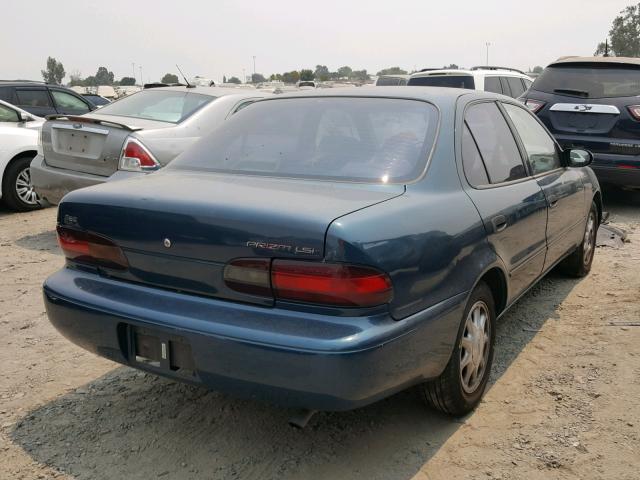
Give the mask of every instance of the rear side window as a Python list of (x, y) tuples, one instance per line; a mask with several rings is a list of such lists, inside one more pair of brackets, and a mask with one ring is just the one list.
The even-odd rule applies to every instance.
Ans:
[(90, 111), (89, 107), (85, 102), (73, 95), (66, 92), (55, 90), (50, 90), (58, 109), (71, 110), (85, 113)]
[(522, 79), (525, 85), (525, 89), (527, 90), (531, 87), (533, 82), (527, 79)]
[(470, 131), (466, 121), (463, 128), (462, 143), (462, 151), (463, 167), (465, 175), (469, 183), (473, 186), (480, 186), (490, 184), (484, 164), (476, 143)]
[(178, 123), (186, 119), (201, 107), (212, 101), (216, 97), (194, 93), (181, 91), (159, 90), (144, 90), (102, 107), (99, 113), (103, 115), (113, 115), (162, 121), (172, 123)]
[(520, 78), (514, 77), (507, 77), (507, 81), (511, 90), (511, 94), (515, 99), (523, 94), (525, 90), (522, 82)]
[(12, 102), (13, 87), (8, 87), (10, 86), (1, 87), (0, 85), (0, 100), (2, 100), (8, 102)]
[(286, 98), (255, 102), (234, 115), (209, 136), (204, 138), (170, 164), (169, 168), (253, 175), (311, 179), (325, 179), (373, 183), (405, 183), (419, 177), (425, 169), (428, 155), (434, 143), (439, 114), (433, 105), (425, 102), (401, 99), (354, 97), (312, 97), (308, 98)]
[(473, 105), (466, 110), (465, 120), (475, 140), (487, 170), (491, 184), (513, 181), (526, 177), (526, 173), (517, 144), (505, 119), (495, 103), (482, 103)]
[(528, 162), (534, 175), (539, 174), (559, 168), (561, 165), (559, 155), (556, 148), (556, 144), (540, 124), (532, 117), (530, 113), (519, 107), (509, 104), (504, 104), (504, 107), (514, 124), (527, 153)]
[(15, 94), (16, 100), (15, 105), (22, 107), (52, 107), (52, 106), (48, 92), (44, 89), (34, 89), (32, 90), (16, 89)]
[(488, 92), (496, 93), (501, 94), (503, 93), (499, 77), (485, 77), (485, 83), (484, 90)]
[(410, 78), (407, 85), (412, 86), (427, 86), (444, 87), (455, 88), (474, 89), (475, 85), (473, 77), (468, 75), (432, 75), (428, 76)]
[(565, 64), (547, 67), (534, 83), (532, 88), (543, 92), (587, 98), (628, 97), (640, 95), (640, 67), (628, 66), (614, 66), (610, 64)]

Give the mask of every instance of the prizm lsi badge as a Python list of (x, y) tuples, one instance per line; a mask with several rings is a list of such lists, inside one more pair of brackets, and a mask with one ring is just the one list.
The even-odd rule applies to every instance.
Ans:
[(257, 241), (249, 241), (245, 243), (247, 247), (258, 249), (291, 253), (295, 254), (314, 255), (318, 253), (316, 248), (311, 247), (273, 243)]
[(71, 215), (65, 214), (63, 218), (63, 223), (66, 225), (73, 226), (77, 226), (79, 225), (77, 217)]

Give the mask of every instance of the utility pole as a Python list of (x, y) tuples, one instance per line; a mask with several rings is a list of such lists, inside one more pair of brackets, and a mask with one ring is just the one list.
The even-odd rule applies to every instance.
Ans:
[(132, 62), (132, 67), (134, 82), (134, 86), (136, 82), (135, 80), (136, 78), (135, 67), (135, 62)]
[(256, 57), (255, 55), (251, 58), (253, 58), (253, 72), (255, 76), (256, 73)]
[(242, 78), (242, 83), (246, 83), (246, 72), (244, 68), (242, 70), (243, 73)]
[(606, 39), (605, 42), (605, 46), (604, 57), (609, 57), (609, 52), (608, 39)]
[(491, 43), (490, 42), (486, 42), (486, 66), (489, 66), (489, 48), (491, 45)]
[(140, 64), (139, 69), (141, 85), (142, 87), (144, 84), (142, 70), (142, 66)]

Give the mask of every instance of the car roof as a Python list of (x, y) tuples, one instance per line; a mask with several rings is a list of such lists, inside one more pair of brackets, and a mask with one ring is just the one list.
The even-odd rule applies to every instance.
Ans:
[(524, 77), (529, 78), (527, 75), (514, 69), (494, 67), (487, 68), (477, 67), (470, 69), (427, 69), (411, 74), (409, 78), (416, 78), (425, 77), (433, 75), (437, 75), (448, 74), (455, 75), (455, 74), (468, 76), (481, 75), (498, 75), (505, 76)]
[(640, 66), (640, 58), (626, 57), (591, 57), (569, 56), (559, 58), (548, 66), (552, 66), (560, 64), (583, 63), (613, 64), (623, 64)]
[(190, 87), (184, 86), (169, 86), (165, 87), (156, 87), (152, 89), (146, 89), (150, 91), (176, 91), (196, 93), (215, 97), (219, 97), (229, 95), (258, 96), (263, 96), (264, 92), (254, 89), (249, 90), (247, 89), (231, 87), (218, 87), (214, 86), (210, 87), (206, 86), (194, 86)]

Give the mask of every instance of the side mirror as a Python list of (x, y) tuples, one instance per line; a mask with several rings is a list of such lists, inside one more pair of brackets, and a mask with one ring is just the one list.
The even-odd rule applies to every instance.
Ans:
[(581, 149), (572, 149), (565, 151), (567, 162), (567, 166), (576, 168), (580, 167), (584, 167), (590, 165), (593, 160), (593, 154), (589, 151)]
[(22, 113), (18, 112), (19, 120), (22, 122), (26, 122), (35, 121), (35, 118), (31, 115), (26, 113)]

